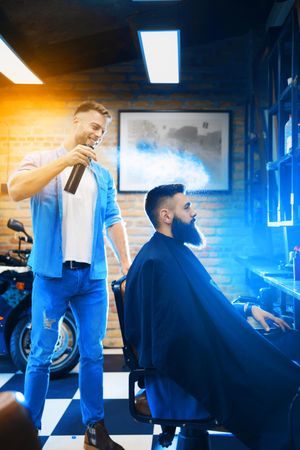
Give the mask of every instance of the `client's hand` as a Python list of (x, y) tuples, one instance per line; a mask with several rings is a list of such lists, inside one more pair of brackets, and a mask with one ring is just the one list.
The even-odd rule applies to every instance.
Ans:
[(261, 324), (266, 331), (270, 331), (270, 328), (266, 321), (266, 319), (270, 319), (277, 327), (281, 328), (282, 332), (292, 328), (282, 319), (254, 305), (252, 308), (251, 312), (254, 319)]

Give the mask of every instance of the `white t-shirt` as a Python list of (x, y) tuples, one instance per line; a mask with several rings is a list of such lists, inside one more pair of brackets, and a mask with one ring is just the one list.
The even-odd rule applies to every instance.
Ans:
[(60, 174), (62, 185), (63, 214), (62, 221), (62, 243), (63, 261), (73, 261), (91, 263), (92, 255), (94, 213), (97, 194), (97, 186), (94, 174), (90, 168), (86, 168), (75, 194), (74, 195), (63, 190), (73, 167), (68, 167)]

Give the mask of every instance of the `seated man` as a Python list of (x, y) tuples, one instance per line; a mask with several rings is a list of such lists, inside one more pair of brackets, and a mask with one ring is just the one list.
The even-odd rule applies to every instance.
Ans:
[[(290, 450), (288, 431), (288, 416), (289, 406), (300, 384), (300, 367), (250, 326), (220, 291), (195, 255), (184, 243), (201, 245), (202, 237), (195, 225), (196, 213), (184, 193), (184, 185), (165, 185), (154, 188), (147, 195), (145, 209), (156, 231), (148, 243), (143, 246), (130, 268), (127, 278), (125, 298), (125, 332), (128, 340), (137, 350), (141, 367), (156, 369), (158, 376), (146, 380), (147, 395), (152, 414), (173, 418), (203, 418), (210, 414), (252, 450)], [(251, 313), (268, 331), (269, 327), (266, 321), (270, 319), (284, 330), (289, 328), (285, 322), (269, 313), (250, 305)], [(282, 334), (291, 333), (292, 338), (296, 332), (292, 330)]]

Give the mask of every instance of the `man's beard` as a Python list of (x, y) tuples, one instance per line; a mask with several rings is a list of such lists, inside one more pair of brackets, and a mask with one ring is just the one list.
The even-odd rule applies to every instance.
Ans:
[(180, 242), (184, 243), (188, 243), (197, 246), (203, 245), (203, 237), (201, 233), (197, 228), (195, 224), (194, 218), (189, 224), (185, 223), (180, 219), (174, 215), (174, 217), (171, 228), (172, 234), (175, 239)]

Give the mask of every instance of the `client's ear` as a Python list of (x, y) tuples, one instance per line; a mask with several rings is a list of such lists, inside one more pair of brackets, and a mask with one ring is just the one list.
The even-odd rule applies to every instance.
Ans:
[(165, 208), (161, 209), (159, 214), (161, 222), (170, 225), (172, 222), (173, 218), (173, 214), (169, 209)]

